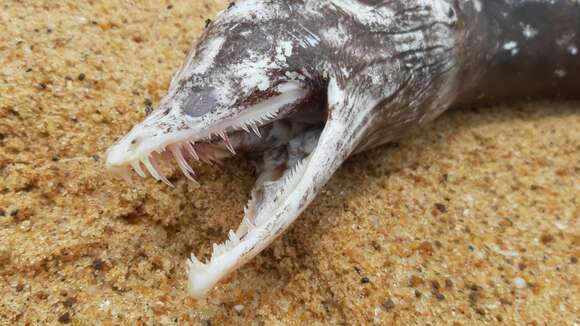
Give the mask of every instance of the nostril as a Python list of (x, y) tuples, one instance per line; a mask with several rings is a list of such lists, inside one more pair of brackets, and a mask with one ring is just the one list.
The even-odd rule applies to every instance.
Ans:
[(133, 138), (135, 139), (131, 140), (130, 144), (133, 145), (135, 145), (138, 141), (138, 139), (137, 138)]

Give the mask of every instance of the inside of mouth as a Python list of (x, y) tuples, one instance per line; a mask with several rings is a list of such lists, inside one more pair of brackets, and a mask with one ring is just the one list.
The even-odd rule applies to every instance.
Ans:
[[(193, 169), (190, 164), (193, 161), (211, 163), (234, 155), (239, 151), (249, 151), (255, 158), (257, 153), (262, 155), (261, 167), (258, 171), (258, 180), (253, 190), (241, 223), (237, 230), (228, 232), (228, 238), (223, 244), (214, 244), (211, 258), (207, 263), (203, 263), (193, 256), (189, 262), (190, 294), (202, 298), (208, 289), (192, 289), (191, 284), (198, 286), (210, 286), (222, 277), (250, 259), (252, 255), (246, 255), (239, 249), (268, 233), (267, 239), (274, 239), (278, 233), (270, 234), (266, 230), (272, 222), (270, 213), (276, 210), (281, 198), (288, 198), (300, 181), (310, 154), (315, 150), (326, 121), (325, 102), (326, 96), (322, 94), (306, 97), (301, 92), (286, 92), (264, 101), (247, 110), (248, 114), (213, 125), (211, 130), (206, 130), (203, 137), (196, 135), (159, 146), (151, 153), (131, 163), (132, 167), (139, 176), (146, 177), (145, 171), (159, 181), (172, 185), (159, 167), (159, 161), (173, 161), (187, 178), (195, 182)], [(263, 249), (271, 240), (259, 240), (258, 244), (259, 250)], [(198, 279), (192, 282), (192, 277), (202, 277)]]

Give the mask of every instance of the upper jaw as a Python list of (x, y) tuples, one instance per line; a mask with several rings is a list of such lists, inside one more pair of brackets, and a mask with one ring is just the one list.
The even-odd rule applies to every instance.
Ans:
[(193, 117), (177, 107), (169, 108), (165, 104), (136, 126), (123, 138), (107, 150), (106, 159), (106, 166), (109, 171), (125, 176), (131, 166), (139, 175), (144, 176), (143, 165), (154, 178), (169, 184), (168, 180), (160, 172), (155, 159), (156, 154), (167, 152), (171, 153), (187, 178), (192, 179), (193, 172), (184, 159), (188, 157), (208, 162), (229, 156), (228, 152), (235, 155), (235, 149), (229, 138), (230, 133), (242, 130), (248, 132), (252, 131), (260, 137), (259, 127), (285, 116), (295, 107), (308, 96), (309, 92), (300, 82), (290, 81), (277, 86), (271, 97), (244, 108), (232, 108), (228, 110), (216, 110), (216, 113), (208, 113), (200, 117)]

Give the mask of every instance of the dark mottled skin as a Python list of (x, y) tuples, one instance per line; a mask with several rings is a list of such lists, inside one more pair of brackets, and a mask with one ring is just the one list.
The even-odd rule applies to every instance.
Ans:
[[(468, 7), (460, 11), (461, 21), (468, 22), (463, 24), (464, 32), (459, 34), (459, 39), (463, 46), (462, 55), (464, 63), (464, 79), (469, 86), (462, 90), (456, 105), (492, 103), (508, 100), (531, 98), (547, 98), (576, 99), (580, 98), (580, 53), (572, 55), (570, 47), (580, 48), (580, 3), (571, 1), (554, 1), (554, 2), (486, 0), (480, 13)], [(523, 34), (521, 24), (531, 25), (537, 31), (537, 35), (529, 39)], [(515, 56), (501, 47), (510, 40), (518, 43), (518, 52)], [(565, 70), (567, 75), (562, 78), (556, 75), (555, 70)]]
[[(347, 88), (356, 86), (361, 96), (372, 96), (382, 98), (372, 117), (373, 123), (366, 125), (367, 133), (374, 137), (363, 137), (361, 146), (354, 146), (360, 151), (398, 138), (407, 131), (435, 118), (449, 107), (493, 103), (513, 99), (546, 97), (579, 98), (580, 66), (580, 55), (570, 55), (567, 44), (580, 46), (580, 4), (569, 0), (549, 1), (516, 1), (494, 0), (482, 1), (481, 11), (477, 11), (471, 1), (453, 1), (447, 15), (458, 19), (453, 23), (433, 21), (423, 3), (414, 1), (357, 1), (376, 8), (384, 6), (396, 13), (389, 23), (370, 30), (368, 25), (362, 24), (341, 8), (321, 8), (321, 16), (308, 14), (304, 8), (306, 1), (278, 1), (287, 17), (274, 18), (268, 22), (266, 28), (258, 29), (253, 21), (235, 22), (221, 22), (217, 20), (209, 25), (200, 43), (201, 48), (209, 40), (227, 34), (227, 46), (220, 51), (214, 70), (225, 69), (253, 53), (272, 53), (271, 37), (281, 39), (291, 37), (301, 39), (313, 34), (320, 36), (322, 32), (341, 24), (348, 28), (347, 32), (352, 38), (344, 45), (329, 44), (323, 39), (317, 47), (295, 47), (293, 55), (288, 58), (288, 69), (268, 71), (273, 86), (283, 82), (287, 71), (308, 72), (311, 93), (308, 108), (311, 112), (332, 111), (318, 94), (324, 94), (329, 77), (336, 78), (340, 86)], [(194, 117), (223, 110), (212, 97), (213, 83), (210, 70), (208, 78), (203, 78), (191, 89), (185, 90), (186, 78), (173, 90), (177, 92), (191, 92), (190, 99), (183, 106), (183, 112)], [(393, 40), (408, 31), (421, 31), (429, 43), (428, 47), (398, 51)], [(254, 97), (266, 98), (274, 94), (270, 92), (256, 92), (251, 96), (241, 98), (237, 105), (251, 104)], [(454, 48), (438, 34), (439, 30), (446, 30), (455, 36)], [(522, 32), (524, 24), (532, 26), (539, 34), (528, 40)], [(369, 79), (368, 70), (379, 70), (384, 78), (379, 84)], [(502, 47), (509, 42), (516, 42), (518, 53), (513, 55)], [(439, 103), (435, 103), (443, 88), (451, 86), (453, 90)], [(323, 114), (311, 114), (309, 122), (317, 123), (328, 117)], [(345, 66), (352, 70), (348, 77), (338, 72)], [(564, 46), (558, 45), (557, 40), (571, 34)], [(566, 71), (566, 77), (557, 77), (556, 70)], [(392, 88), (391, 94), (383, 96), (386, 88)], [(306, 110), (294, 110), (303, 114)]]

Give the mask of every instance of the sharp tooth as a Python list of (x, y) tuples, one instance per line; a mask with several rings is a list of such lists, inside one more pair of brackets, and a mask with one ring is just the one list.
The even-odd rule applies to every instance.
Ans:
[(234, 156), (236, 153), (232, 145), (226, 132), (222, 132), (220, 135), (224, 141), (225, 144), (227, 149), (228, 149)]
[(155, 161), (152, 157), (145, 157), (147, 158), (143, 159), (143, 163), (146, 167), (150, 173), (156, 180), (160, 180), (166, 184), (171, 187), (174, 187), (160, 171)]
[(158, 173), (151, 164), (149, 157), (146, 157), (141, 160), (141, 161), (150, 174), (157, 180), (159, 180), (160, 177)]
[(190, 270), (198, 270), (204, 267), (206, 265), (203, 263), (192, 254), (190, 260), (188, 260), (188, 266)]
[(224, 251), (224, 246), (214, 243), (213, 246), (212, 259), (221, 255)]
[(253, 131), (257, 136), (261, 138), (261, 136), (258, 126), (257, 128), (255, 124), (251, 124), (251, 127)]
[(133, 161), (135, 162), (131, 162), (131, 164), (133, 168), (140, 177), (144, 178), (146, 176), (144, 172), (141, 167), (141, 162), (139, 161)]
[(250, 132), (247, 125), (245, 123), (240, 126), (245, 132), (250, 133)]
[(195, 152), (194, 144), (193, 142), (189, 142), (189, 141), (185, 143), (185, 147), (187, 151), (191, 154), (194, 159), (199, 161), (200, 158), (199, 157), (196, 151)]
[(197, 182), (193, 177), (194, 172), (188, 164), (183, 155), (179, 146), (171, 146), (170, 149), (178, 165), (182, 171), (186, 178), (195, 183), (197, 183)]
[(239, 239), (233, 230), (230, 230), (228, 234), (228, 237), (232, 244), (236, 244), (236, 246), (239, 242)]
[(188, 165), (179, 146), (174, 146), (176, 147), (171, 147), (170, 149), (176, 160), (176, 161), (181, 168), (191, 173), (194, 173), (193, 169)]

